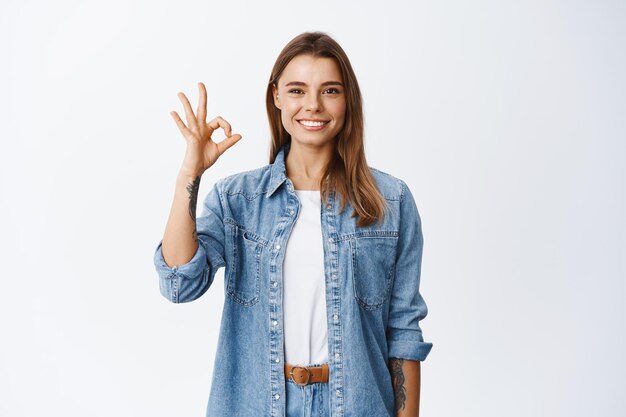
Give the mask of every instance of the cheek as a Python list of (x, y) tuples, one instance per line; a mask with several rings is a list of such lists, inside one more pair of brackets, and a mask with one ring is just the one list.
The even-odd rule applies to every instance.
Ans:
[(283, 103), (282, 109), (281, 111), (282, 119), (287, 122), (291, 120), (293, 118), (297, 111), (297, 107), (294, 103), (286, 102), (287, 103)]
[(340, 120), (344, 120), (345, 118), (346, 107), (345, 102), (341, 102), (343, 103), (336, 103), (333, 107), (333, 113), (336, 119)]
[(292, 127), (295, 122), (293, 119), (293, 113), (289, 107), (284, 105), (281, 111), (281, 118), (282, 124), (285, 129), (289, 134), (293, 134), (292, 129), (293, 131)]
[(284, 124), (288, 121), (288, 117), (284, 109), (284, 107), (281, 111), (281, 119), (283, 124)]

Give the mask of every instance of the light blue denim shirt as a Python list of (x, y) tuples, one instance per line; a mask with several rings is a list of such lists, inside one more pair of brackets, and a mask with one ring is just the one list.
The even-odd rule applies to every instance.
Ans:
[[(201, 215), (197, 218), (198, 250), (188, 263), (170, 268), (164, 261), (159, 242), (154, 255), (161, 294), (173, 303), (190, 302), (202, 296), (210, 287), (218, 269), (224, 267), (225, 299), (207, 413), (211, 417), (236, 417), (285, 416), (285, 399), (282, 268), (286, 244), (301, 207), (291, 180), (286, 176), (285, 159), (291, 144), (285, 144), (272, 164), (223, 178), (216, 182), (204, 200)], [(389, 207), (382, 223), (358, 228), (350, 205), (339, 215), (340, 200), (332, 191), (327, 205), (322, 204), (321, 217), (326, 284), (329, 366), (329, 388), (332, 417), (395, 417), (393, 388), (387, 362), (390, 357), (424, 361), (433, 345), (424, 341), (419, 323), (427, 314), (427, 306), (419, 291), (423, 238), (420, 218), (413, 196), (403, 181), (370, 166), (376, 182)]]

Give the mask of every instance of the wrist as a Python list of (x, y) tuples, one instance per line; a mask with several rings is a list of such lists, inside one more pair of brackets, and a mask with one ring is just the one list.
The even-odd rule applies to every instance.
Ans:
[(197, 180), (199, 186), (199, 184), (201, 177), (201, 175), (196, 175), (184, 173), (179, 173), (179, 174), (176, 181), (177, 185), (177, 187), (182, 187), (186, 189), (192, 184), (196, 183)]
[(177, 179), (179, 182), (183, 182), (186, 184), (190, 182), (194, 182), (197, 178), (202, 176), (202, 172), (198, 171), (192, 171), (180, 170), (178, 174)]

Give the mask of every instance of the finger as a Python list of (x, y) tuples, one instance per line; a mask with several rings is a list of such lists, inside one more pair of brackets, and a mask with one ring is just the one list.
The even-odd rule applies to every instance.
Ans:
[(232, 146), (239, 141), (242, 137), (240, 134), (235, 134), (233, 135), (228, 137), (216, 144), (221, 155)]
[(215, 130), (221, 127), (223, 129), (227, 136), (231, 136), (232, 132), (232, 128), (230, 124), (220, 116), (218, 116), (212, 120), (208, 123), (209, 128), (211, 129), (211, 133)]
[(176, 122), (177, 126), (183, 135), (187, 135), (188, 129), (176, 111), (171, 111), (170, 114), (174, 120)]
[(199, 124), (206, 123), (207, 96), (206, 87), (201, 81), (199, 84), (198, 82), (199, 90), (199, 99), (197, 111), (197, 118)]
[(178, 96), (183, 105), (185, 110), (187, 123), (190, 129), (194, 129), (198, 132), (198, 124), (195, 115), (187, 98), (184, 93), (180, 92), (179, 91)]

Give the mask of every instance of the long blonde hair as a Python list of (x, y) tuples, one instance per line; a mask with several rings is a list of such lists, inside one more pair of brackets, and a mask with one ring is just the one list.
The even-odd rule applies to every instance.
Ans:
[(357, 80), (349, 60), (342, 47), (325, 32), (305, 32), (297, 36), (286, 45), (278, 56), (271, 73), (266, 92), (266, 107), (272, 138), (269, 164), (273, 163), (281, 147), (291, 141), (291, 136), (283, 127), (281, 119), (281, 110), (274, 105), (273, 89), (285, 68), (294, 57), (304, 54), (316, 57), (333, 58), (339, 67), (343, 80), (346, 97), (346, 115), (344, 124), (335, 141), (336, 145), (332, 156), (322, 175), (323, 180), (320, 181), (320, 191), (326, 204), (329, 190), (335, 190), (342, 200), (340, 212), (344, 211), (347, 199), (354, 209), (351, 217), (358, 217), (357, 226), (361, 227), (370, 225), (376, 221), (381, 222), (386, 208), (386, 201), (379, 191), (367, 164), (364, 149), (364, 123), (361, 94)]

